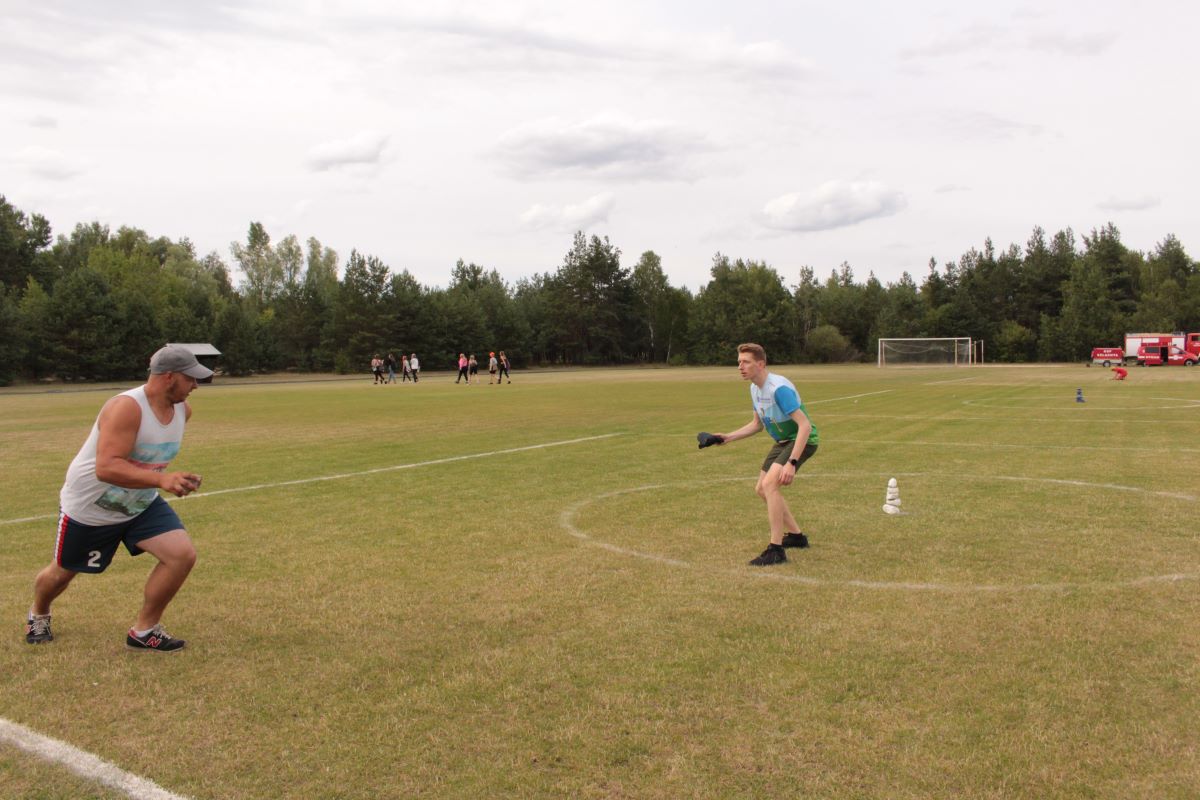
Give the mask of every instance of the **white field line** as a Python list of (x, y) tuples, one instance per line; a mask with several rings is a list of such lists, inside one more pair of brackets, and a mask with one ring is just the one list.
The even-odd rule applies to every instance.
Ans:
[(1084, 408), (1079, 408), (1076, 401), (1069, 404), (1065, 400), (1062, 406), (1030, 406), (995, 404), (987, 401), (995, 398), (986, 398), (982, 400), (963, 400), (961, 404), (975, 407), (992, 408), (1016, 411), (1029, 410), (1060, 410), (1075, 413), (1082, 411), (1122, 412), (1148, 410), (1185, 410), (1200, 408), (1200, 400), (1177, 398), (1149, 398), (1151, 399), (1165, 400), (1186, 405), (1146, 406), (1112, 406), (1099, 403), (1088, 404), (1085, 399)]
[(923, 384), (927, 386), (947, 384), (977, 380), (979, 376), (971, 376), (971, 377), (947, 380), (931, 382), (927, 382)]
[(895, 390), (883, 390), (855, 395), (817, 400), (805, 404), (808, 405), (814, 405), (822, 403), (826, 403), (859, 398), (893, 392)]
[[(622, 433), (606, 434), (479, 453), (468, 454), (425, 461), (388, 466), (353, 472), (230, 488), (206, 492), (198, 492), (183, 498), (167, 498), (169, 502), (184, 499), (210, 497), (223, 494), (252, 491), (322, 482), (456, 462), (461, 461), (549, 448), (605, 439), (623, 435)], [(57, 513), (37, 516), (5, 520), (0, 520), (0, 525), (6, 525), (57, 518)]]
[[(1066, 417), (1052, 418), (1043, 418), (1008, 416), (938, 416), (931, 414), (893, 414), (872, 414), (851, 411), (847, 412), (822, 412), (822, 417), (836, 417), (849, 418), (928, 421), (936, 419), (940, 423), (979, 422), (1003, 422), (1024, 424), (1034, 422), (1061, 424), (1083, 424), (1095, 426), (1099, 423), (1095, 417), (1074, 419)], [(1169, 422), (1172, 427), (1200, 424), (1200, 419), (1173, 419)], [(1098, 408), (1094, 410), (1110, 412), (1141, 410), (1137, 409)], [(1041, 408), (1028, 410), (1043, 411), (1053, 411), (1058, 410), (1072, 412), (1070, 408), (1063, 409)], [(1179, 406), (1172, 409), (1189, 409), (1193, 406)]]
[(975, 448), (1008, 449), (1069, 450), (1162, 453), (1200, 453), (1200, 449), (1194, 448), (1130, 447), (1107, 446), (1063, 445), (1023, 444), (1011, 443), (959, 442), (939, 442), (911, 440), (907, 441), (891, 440), (870, 440), (837, 438), (836, 443), (872, 445), (925, 446)]
[(76, 775), (122, 792), (134, 800), (188, 800), (183, 796), (170, 792), (151, 781), (125, 771), (107, 761), (64, 742), (43, 735), (22, 725), (0, 718), (0, 742), (6, 742), (28, 753), (44, 760), (60, 764)]

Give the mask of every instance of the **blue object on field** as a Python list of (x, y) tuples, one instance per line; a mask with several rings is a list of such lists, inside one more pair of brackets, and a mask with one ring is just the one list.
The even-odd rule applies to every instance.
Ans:
[(1086, 402), (1083, 396), (1082, 389), (1077, 387), (1076, 403), (1082, 403)]

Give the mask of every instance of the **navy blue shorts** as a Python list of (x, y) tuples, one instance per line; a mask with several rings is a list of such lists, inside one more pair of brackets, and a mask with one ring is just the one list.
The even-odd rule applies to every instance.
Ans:
[(135, 557), (143, 552), (138, 543), (169, 531), (185, 529), (182, 522), (169, 504), (161, 496), (156, 498), (145, 511), (127, 522), (100, 526), (89, 526), (70, 519), (64, 512), (60, 514), (54, 557), (56, 563), (62, 568), (76, 572), (101, 573), (109, 566), (119, 544), (123, 543), (130, 554)]

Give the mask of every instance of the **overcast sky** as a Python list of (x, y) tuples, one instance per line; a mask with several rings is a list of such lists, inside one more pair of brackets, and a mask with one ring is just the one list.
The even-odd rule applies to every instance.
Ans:
[(20, 209), (45, 215), (59, 234), (92, 219), (191, 241), (231, 262), (229, 245), (260, 220), (274, 239), (315, 237), (345, 258), (354, 247), (430, 285), (445, 285), (457, 258), (495, 268), (509, 281), (558, 267), (576, 229), (610, 238), (631, 267), (645, 249), (657, 251), (672, 282), (695, 290), (707, 281), (714, 252), (768, 261), (791, 285), (806, 264), (822, 279), (847, 260), (860, 281), (871, 271), (888, 283), (907, 270), (920, 282), (930, 257), (954, 258), (990, 236), (998, 247), (1025, 243), (1034, 225), (1083, 234), (1112, 220), (1133, 249), (1150, 250), (1170, 232), (1200, 257), (1200, 161), (1197, 157), (1200, 6), (1183, 2), (787, 2), (423, 2), (179, 2), (136, 0), (109, 3), (0, 0), (0, 193)]

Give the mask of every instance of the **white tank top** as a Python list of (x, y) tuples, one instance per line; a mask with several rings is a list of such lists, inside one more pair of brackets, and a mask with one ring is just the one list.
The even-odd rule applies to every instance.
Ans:
[[(158, 489), (128, 489), (99, 481), (96, 476), (96, 461), (99, 430), (97, 417), (88, 438), (68, 468), (65, 481), (60, 493), (60, 507), (69, 518), (87, 525), (108, 525), (126, 522), (144, 511), (158, 495)], [(144, 386), (121, 393), (137, 401), (142, 413), (134, 450), (126, 457), (129, 462), (140, 468), (163, 472), (179, 451), (183, 437), (186, 419), (186, 407), (184, 403), (175, 404), (171, 422), (165, 425), (159, 422), (149, 404)]]

